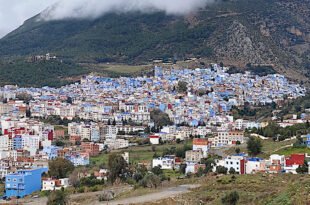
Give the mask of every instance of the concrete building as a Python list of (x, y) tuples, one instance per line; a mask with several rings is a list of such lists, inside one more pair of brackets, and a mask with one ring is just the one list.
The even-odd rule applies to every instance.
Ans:
[(159, 136), (150, 136), (149, 139), (150, 139), (150, 143), (154, 145), (158, 145), (159, 143)]
[(241, 174), (245, 174), (245, 160), (243, 156), (227, 156), (229, 157), (225, 158), (224, 162), (224, 166), (228, 169), (228, 173), (230, 169), (233, 168), (236, 172), (237, 173)]
[(41, 189), (41, 181), (42, 183), (41, 177), (42, 173), (47, 172), (47, 168), (37, 168), (39, 169), (25, 170), (20, 170), (16, 173), (7, 175), (6, 178), (5, 186), (6, 190), (5, 196), (8, 197), (19, 197), (21, 198)]
[(186, 174), (190, 173), (195, 174), (201, 167), (201, 169), (205, 169), (206, 168), (205, 164), (199, 164), (192, 162), (186, 162)]
[(172, 170), (174, 166), (174, 160), (175, 158), (171, 156), (163, 156), (165, 157), (161, 157), (153, 159), (152, 163), (152, 167), (160, 166), (162, 170), (163, 169)]
[(201, 150), (203, 154), (203, 156), (205, 159), (208, 155), (208, 151), (209, 153), (211, 143), (206, 139), (200, 139), (196, 138), (194, 139), (193, 140), (193, 150), (195, 151), (197, 150)]
[(186, 151), (185, 157), (185, 161), (190, 162), (194, 162), (199, 163), (203, 157), (203, 153), (201, 149), (197, 150), (190, 150)]

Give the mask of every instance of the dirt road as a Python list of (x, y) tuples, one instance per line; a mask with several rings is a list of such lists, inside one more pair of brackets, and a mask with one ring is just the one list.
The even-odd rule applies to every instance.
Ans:
[(119, 200), (106, 202), (98, 202), (94, 204), (96, 205), (126, 205), (140, 203), (144, 203), (149, 202), (156, 201), (172, 197), (177, 195), (184, 194), (190, 192), (190, 190), (188, 189), (200, 187), (199, 186), (201, 185), (181, 185), (181, 186), (169, 188), (165, 189), (155, 193), (147, 194), (142, 196), (134, 197), (127, 198)]

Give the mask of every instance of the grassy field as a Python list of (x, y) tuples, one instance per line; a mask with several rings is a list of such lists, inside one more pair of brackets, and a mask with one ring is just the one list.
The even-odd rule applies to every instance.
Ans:
[(310, 149), (308, 148), (297, 148), (289, 147), (287, 148), (281, 149), (274, 153), (276, 154), (283, 155), (287, 156), (286, 157), (291, 155), (292, 154), (302, 154), (306, 153), (310, 154)]
[(109, 71), (111, 71), (121, 73), (130, 73), (139, 72), (147, 67), (143, 66), (137, 66), (121, 65), (106, 65), (106, 68), (105, 66), (104, 70)]
[[(272, 154), (276, 152), (282, 148), (282, 147), (291, 145), (292, 144), (297, 140), (293, 139), (295, 140), (286, 141), (276, 142), (271, 139), (267, 139), (269, 140), (261, 140), (263, 146), (262, 149), (262, 153), (258, 155), (258, 157), (267, 158)], [(235, 149), (238, 147), (235, 147), (231, 148), (227, 151), (224, 153), (231, 155), (236, 154)], [(241, 153), (247, 153), (247, 149), (246, 146), (239, 146), (241, 151)]]
[(310, 189), (309, 182), (310, 184), (310, 178), (304, 175), (278, 174), (273, 175), (269, 174), (259, 174), (255, 175), (236, 175), (236, 179), (232, 181), (231, 175), (217, 176), (211, 176), (201, 177), (197, 183), (201, 184), (201, 187), (193, 189), (192, 192), (179, 196), (163, 200), (157, 202), (145, 203), (149, 205), (161, 204), (165, 205), (186, 204), (196, 205), (197, 204), (218, 205), (222, 204), (220, 199), (227, 193), (233, 190), (237, 191), (239, 195), (239, 200), (238, 204), (277, 205), (304, 205), (310, 203), (309, 193)]
[[(155, 153), (160, 157), (163, 153), (164, 149), (169, 149), (172, 147), (176, 147), (176, 148), (184, 146), (184, 142), (179, 144), (167, 144), (151, 146), (150, 145), (144, 146), (140, 146), (130, 147), (126, 149), (114, 151), (113, 153), (120, 153), (129, 152), (130, 163), (133, 164), (137, 164), (138, 162), (145, 161), (152, 161), (153, 157)], [(90, 158), (90, 162), (99, 165), (103, 163), (107, 163), (108, 161), (109, 154), (100, 154), (99, 156), (93, 157)], [(192, 146), (192, 141), (189, 141), (185, 144)]]
[(116, 74), (121, 74), (130, 75), (137, 74), (150, 70), (155, 66), (151, 65), (131, 65), (119, 64), (105, 63), (102, 63), (98, 64), (80, 64), (84, 67), (88, 69), (92, 72), (101, 75), (106, 76), (113, 73)]

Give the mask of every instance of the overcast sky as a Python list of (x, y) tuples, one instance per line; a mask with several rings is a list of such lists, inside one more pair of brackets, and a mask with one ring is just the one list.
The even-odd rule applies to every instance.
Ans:
[(0, 38), (4, 36), (6, 34), (20, 26), (24, 21), (33, 16), (39, 13), (46, 8), (57, 1), (58, 0), (0, 0)]
[[(118, 12), (138, 11), (145, 12), (150, 12), (159, 10), (164, 11), (168, 14), (177, 15), (181, 15), (190, 13), (200, 8), (203, 8), (206, 4), (215, 1), (213, 0), (0, 0), (0, 38), (22, 25), (25, 20), (45, 10), (41, 16), (46, 20), (53, 20), (67, 18), (95, 18), (105, 13), (113, 11)], [(49, 7), (53, 9), (45, 9)], [(55, 5), (52, 8), (51, 5)]]

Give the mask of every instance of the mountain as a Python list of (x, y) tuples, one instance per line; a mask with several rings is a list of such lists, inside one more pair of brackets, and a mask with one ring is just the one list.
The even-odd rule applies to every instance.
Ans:
[[(71, 19), (52, 21), (41, 20), (39, 15), (27, 20), (23, 25), (0, 40), (0, 71), (7, 71), (8, 63), (18, 66), (22, 61), (30, 56), (48, 53), (54, 53), (62, 59), (74, 64), (83, 62), (92, 63), (112, 62), (128, 64), (142, 64), (157, 59), (161, 59), (173, 61), (180, 60), (190, 57), (200, 57), (215, 62), (223, 62), (227, 65), (242, 67), (249, 65), (261, 67), (266, 66), (270, 67), (278, 72), (296, 80), (308, 82), (310, 75), (310, 0), (225, 0), (208, 6), (194, 14), (185, 16), (170, 16), (160, 12), (147, 14), (135, 12), (123, 14), (110, 13), (94, 20)], [(77, 66), (78, 71), (74, 72), (69, 67), (69, 72), (63, 72), (59, 76), (57, 71), (53, 77), (58, 79), (86, 73), (81, 66)], [(25, 85), (42, 85), (37, 83), (31, 84), (32, 78)], [(7, 75), (5, 83), (11, 82)], [(1, 76), (0, 83), (4, 82)], [(45, 72), (44, 67), (40, 71)], [(35, 63), (33, 67), (39, 66)], [(31, 62), (27, 66), (31, 67)]]

